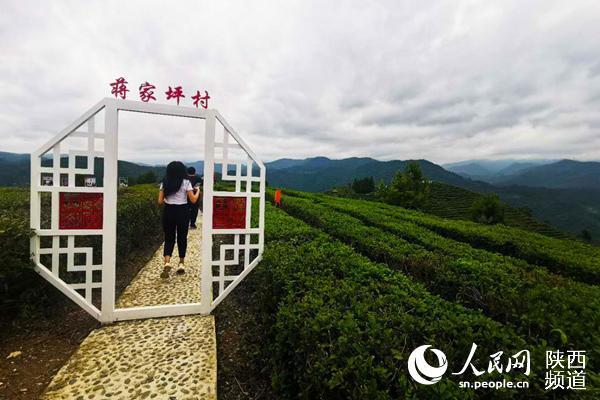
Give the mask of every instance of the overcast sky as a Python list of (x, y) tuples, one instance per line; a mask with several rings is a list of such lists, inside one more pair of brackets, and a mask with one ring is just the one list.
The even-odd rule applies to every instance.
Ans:
[[(184, 87), (182, 106), (192, 106), (190, 96), (197, 90), (209, 90), (211, 108), (217, 108), (265, 162), (282, 157), (298, 158), (321, 155), (331, 157), (368, 156), (384, 160), (425, 158), (440, 163), (478, 158), (570, 158), (600, 161), (600, 4), (596, 1), (355, 1), (268, 1), (210, 2), (192, 1), (161, 2), (122, 1), (114, 2), (14, 1), (0, 0), (0, 151), (30, 152), (68, 125), (103, 97), (111, 96), (109, 84), (122, 75), (129, 83), (128, 99), (139, 100), (138, 87), (145, 80), (157, 86), (157, 102), (168, 103), (164, 94), (169, 85)], [(202, 145), (194, 140), (198, 126), (157, 117), (126, 122), (120, 138), (120, 158), (148, 162), (200, 159)]]

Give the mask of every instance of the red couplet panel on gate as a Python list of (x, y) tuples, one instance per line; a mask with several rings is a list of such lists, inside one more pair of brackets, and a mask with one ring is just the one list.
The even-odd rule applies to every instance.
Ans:
[(102, 229), (103, 223), (103, 193), (63, 193), (60, 193), (59, 220), (59, 229)]
[(246, 197), (213, 197), (213, 229), (246, 229)]

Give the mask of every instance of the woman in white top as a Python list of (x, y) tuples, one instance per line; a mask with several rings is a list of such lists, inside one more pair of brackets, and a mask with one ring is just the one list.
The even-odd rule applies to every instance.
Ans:
[(190, 182), (186, 177), (186, 169), (183, 163), (178, 161), (173, 161), (167, 165), (166, 175), (161, 184), (158, 199), (159, 206), (164, 204), (163, 217), (162, 221), (165, 238), (164, 251), (164, 268), (161, 274), (161, 278), (168, 278), (171, 267), (170, 262), (176, 239), (179, 256), (179, 266), (177, 272), (179, 275), (185, 273), (184, 263), (187, 246), (187, 238), (189, 223), (189, 213), (188, 200), (193, 203), (196, 203), (200, 195), (200, 189), (195, 192)]

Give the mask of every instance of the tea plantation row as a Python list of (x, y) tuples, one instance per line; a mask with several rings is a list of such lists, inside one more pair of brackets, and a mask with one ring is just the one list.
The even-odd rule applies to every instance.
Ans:
[[(552, 398), (551, 393), (543, 393), (544, 355), (547, 343), (539, 343), (533, 346), (511, 328), (472, 310), (430, 294), (422, 285), (384, 264), (374, 262), (356, 252), (349, 246), (268, 205), (266, 217), (266, 251), (253, 279), (258, 279), (260, 290), (256, 295), (261, 297), (262, 311), (257, 320), (269, 321), (264, 348), (275, 389), (285, 398), (394, 399), (398, 398), (443, 399), (461, 399), (477, 397), (505, 398), (538, 396)], [(471, 391), (459, 388), (455, 378), (446, 377), (434, 386), (417, 385), (408, 375), (406, 363), (411, 350), (424, 344), (432, 344), (449, 355), (450, 370), (459, 372), (474, 342), (479, 346), (473, 364), (486, 369), (490, 355), (501, 350), (511, 355), (528, 348), (532, 353), (532, 373), (528, 376), (521, 374), (503, 374), (508, 379), (529, 379), (532, 388), (522, 391)], [(496, 372), (486, 376), (490, 379), (501, 380), (503, 376)], [(466, 380), (475, 380), (470, 370), (460, 378)]]
[[(423, 212), (447, 219), (453, 219), (472, 220), (471, 207), (474, 202), (482, 197), (482, 195), (459, 187), (437, 182), (432, 182), (430, 188), (430, 195), (427, 202), (424, 206)], [(568, 235), (547, 223), (538, 220), (531, 215), (531, 211), (520, 208), (508, 206), (504, 212), (504, 223), (508, 226), (515, 227), (539, 233), (548, 236), (562, 238), (567, 238)]]
[[(543, 266), (556, 273), (584, 282), (595, 284), (600, 283), (600, 248), (575, 240), (553, 238), (533, 232), (500, 225), (489, 226), (468, 221), (443, 219), (432, 215), (393, 206), (382, 203), (362, 200), (352, 200), (348, 203), (367, 209), (376, 210), (390, 219), (410, 221), (446, 237), (468, 244), (473, 247), (479, 248), (522, 259), (532, 264)], [(329, 196), (291, 191), (285, 191), (289, 194), (317, 200), (334, 199)]]
[[(455, 248), (443, 238), (421, 231), (418, 227), (410, 233), (413, 226), (398, 226), (394, 233), (363, 224), (366, 217), (361, 220), (314, 201), (287, 196), (284, 209), (291, 214), (351, 245), (374, 261), (385, 263), (394, 268), (408, 273), (427, 287), (429, 291), (473, 309), (482, 309), (485, 314), (499, 321), (510, 325), (530, 342), (544, 344), (548, 342), (560, 346), (567, 346), (587, 350), (590, 355), (590, 366), (598, 368), (600, 342), (600, 289), (594, 286), (583, 284), (551, 274), (539, 267), (512, 264), (510, 258), (504, 259), (500, 256), (491, 254), (486, 261), (480, 251), (475, 258), (459, 244)], [(402, 236), (416, 238), (429, 245), (429, 249), (406, 240)], [(379, 224), (388, 224), (379, 219)], [(365, 217), (369, 212), (361, 211)], [(350, 203), (347, 199), (342, 202)]]

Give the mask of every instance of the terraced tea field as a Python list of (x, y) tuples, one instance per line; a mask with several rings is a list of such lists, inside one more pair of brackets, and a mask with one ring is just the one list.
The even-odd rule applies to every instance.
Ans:
[[(425, 212), (449, 219), (456, 219), (471, 220), (470, 212), (471, 206), (475, 200), (481, 197), (482, 195), (459, 187), (432, 181), (431, 188), (431, 193), (428, 204), (424, 208)], [(548, 236), (560, 238), (567, 238), (566, 234), (547, 223), (538, 220), (534, 218), (525, 210), (521, 208), (507, 207), (504, 218), (506, 225), (540, 233)]]
[[(277, 390), (290, 395), (296, 390), (309, 398), (329, 393), (351, 398), (434, 398), (444, 394), (443, 398), (534, 398), (595, 398), (597, 394), (600, 347), (600, 249), (577, 241), (559, 239), (505, 226), (485, 226), (464, 221), (454, 221), (375, 202), (284, 190), (283, 211), (269, 208), (267, 215), (268, 249), (260, 273), (269, 275), (277, 305), (270, 354)], [(527, 378), (531, 385), (528, 390), (474, 391), (459, 388), (455, 377), (447, 377), (432, 387), (416, 384), (408, 377), (406, 363), (409, 353), (419, 345), (430, 344), (451, 355), (450, 369), (459, 371), (473, 343), (481, 350), (479, 365), (487, 365), (486, 356), (501, 350), (511, 355), (515, 348), (530, 349), (532, 372)], [(587, 391), (545, 391), (545, 351), (556, 350), (585, 350), (587, 354)]]
[[(531, 398), (542, 399), (574, 398), (599, 399), (600, 341), (600, 248), (569, 239), (562, 239), (503, 225), (489, 226), (405, 209), (376, 202), (285, 190), (282, 209), (266, 205), (266, 245), (263, 261), (232, 294), (246, 296), (222, 306), (245, 321), (235, 333), (220, 325), (228, 346), (236, 345), (256, 377), (270, 385), (276, 398), (399, 399)], [(6, 265), (5, 274), (29, 268), (27, 258), (28, 234), (27, 192), (23, 190), (3, 190), (2, 197), (0, 251), (13, 262)], [(155, 187), (127, 189), (119, 210), (122, 253), (138, 245), (147, 226), (158, 226), (160, 216), (154, 203)], [(584, 350), (586, 354), (586, 390), (545, 390), (546, 351)], [(431, 345), (448, 356), (448, 372), (434, 385), (419, 385), (409, 376), (407, 363), (412, 350), (423, 345)], [(449, 373), (461, 370), (474, 343), (478, 346), (471, 363), (485, 373), (480, 379), (520, 381), (529, 385), (528, 389), (476, 390), (461, 387), (460, 381), (477, 381), (470, 368), (460, 377)], [(527, 349), (531, 355), (531, 371), (488, 371), (490, 356), (502, 350), (504, 359)], [(229, 369), (219, 369), (218, 374), (237, 388), (235, 379), (246, 366), (229, 363)]]

